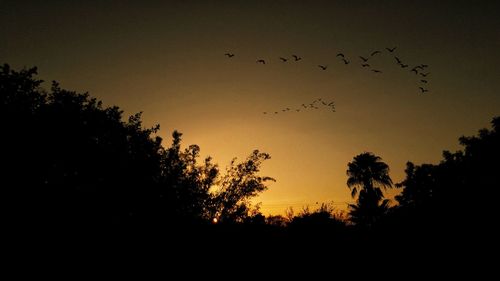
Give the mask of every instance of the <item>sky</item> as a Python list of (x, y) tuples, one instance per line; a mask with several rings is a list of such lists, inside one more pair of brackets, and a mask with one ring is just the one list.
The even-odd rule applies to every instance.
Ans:
[[(278, 180), (256, 199), (265, 214), (281, 214), (289, 205), (297, 211), (307, 204), (314, 208), (317, 202), (332, 202), (340, 211), (353, 201), (346, 185), (347, 163), (360, 153), (373, 152), (389, 165), (392, 180), (399, 183), (404, 177), (405, 162), (439, 163), (443, 150), (459, 150), (458, 136), (475, 134), (480, 128), (488, 127), (492, 117), (500, 115), (500, 1), (494, 1), (140, 1), (0, 1), (0, 63), (7, 63), (16, 68), (37, 66), (41, 77), (44, 81), (58, 80), (63, 88), (89, 93), (109, 105), (119, 105), (128, 115), (141, 111), (146, 126), (160, 124), (164, 145), (169, 146), (173, 129), (183, 133), (183, 145), (199, 144), (203, 156), (211, 156), (224, 169), (233, 157), (242, 160), (255, 149), (269, 153), (272, 159), (263, 163), (261, 174)], [(335, 104), (335, 113), (317, 100), (315, 110), (308, 105), (319, 98)], [(409, 70), (422, 63), (429, 66), (416, 71), (430, 74), (424, 77)], [(369, 67), (363, 67), (360, 55), (368, 59)], [(337, 53), (343, 53), (350, 63), (344, 63)], [(395, 56), (409, 67), (398, 66)], [(392, 190), (387, 195), (390, 199), (398, 190)], [(297, 61), (292, 58), (293, 53), (303, 59)], [(266, 65), (256, 62), (260, 59), (266, 60)], [(370, 57), (376, 49), (382, 52)], [(283, 63), (279, 57), (289, 58)], [(225, 53), (235, 54), (230, 59)], [(323, 71), (318, 65), (328, 66)], [(429, 91), (423, 94), (419, 87)], [(392, 53), (385, 48), (395, 48)]]

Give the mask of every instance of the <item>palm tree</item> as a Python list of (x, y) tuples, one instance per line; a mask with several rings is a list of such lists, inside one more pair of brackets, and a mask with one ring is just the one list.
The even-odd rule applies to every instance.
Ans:
[(385, 189), (392, 187), (392, 181), (389, 175), (389, 168), (387, 164), (381, 161), (381, 158), (369, 152), (365, 152), (354, 157), (353, 161), (349, 163), (347, 173), (348, 177), (347, 184), (349, 189), (351, 189), (351, 195), (354, 199), (358, 194), (356, 204), (350, 204), (350, 213), (352, 221), (359, 225), (366, 226), (370, 226), (387, 211), (389, 200), (385, 199), (381, 188)]

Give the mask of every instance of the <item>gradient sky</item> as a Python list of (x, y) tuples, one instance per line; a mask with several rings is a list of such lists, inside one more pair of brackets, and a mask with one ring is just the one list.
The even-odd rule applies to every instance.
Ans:
[[(170, 133), (176, 128), (184, 134), (184, 145), (199, 144), (203, 155), (211, 155), (221, 167), (226, 167), (232, 157), (245, 158), (254, 148), (270, 153), (273, 158), (263, 164), (262, 174), (278, 179), (255, 202), (262, 202), (263, 213), (281, 213), (288, 205), (298, 209), (306, 204), (334, 201), (341, 210), (352, 200), (346, 185), (346, 165), (355, 155), (367, 151), (374, 152), (389, 164), (394, 182), (402, 181), (406, 162), (437, 163), (443, 150), (459, 150), (458, 136), (475, 134), (479, 128), (488, 127), (493, 116), (500, 115), (500, 1), (195, 1), (0, 1), (0, 63), (7, 63), (16, 68), (38, 66), (41, 79), (59, 81), (63, 88), (86, 92), (102, 100), (107, 105), (119, 105), (128, 115), (142, 110), (146, 125), (160, 124), (164, 145), (170, 145)], [(318, 98), (336, 103), (336, 113), (324, 109), (266, 115), (261, 112), (297, 107)], [(420, 94), (421, 77), (399, 67), (395, 62), (394, 55), (409, 65), (428, 64), (428, 93)], [(359, 55), (368, 56), (373, 50), (383, 50), (369, 62), (384, 73), (376, 74), (360, 66)], [(302, 61), (282, 63), (278, 57), (302, 56)], [(335, 56), (341, 51), (353, 62), (346, 66)], [(389, 54), (384, 48), (395, 46), (395, 54)], [(256, 64), (256, 59), (266, 59), (267, 65)], [(326, 71), (319, 70), (318, 64), (329, 65)], [(227, 51), (236, 55), (230, 59), (223, 56)]]

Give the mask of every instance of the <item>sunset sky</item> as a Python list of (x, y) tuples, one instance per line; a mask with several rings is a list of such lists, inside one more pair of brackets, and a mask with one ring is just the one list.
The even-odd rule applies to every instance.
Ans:
[[(164, 145), (169, 146), (173, 129), (183, 132), (184, 145), (199, 144), (204, 156), (209, 155), (224, 169), (234, 156), (242, 160), (255, 149), (270, 153), (272, 159), (264, 163), (262, 173), (277, 179), (255, 202), (262, 202), (262, 212), (278, 214), (291, 205), (297, 210), (306, 205), (333, 201), (338, 209), (345, 209), (346, 202), (353, 202), (346, 184), (347, 163), (357, 154), (370, 150), (390, 166), (394, 183), (403, 180), (406, 161), (437, 163), (443, 150), (459, 150), (458, 136), (475, 134), (479, 128), (488, 127), (492, 117), (500, 115), (500, 1), (203, 1), (0, 1), (0, 63), (8, 63), (16, 69), (37, 66), (42, 80), (58, 80), (63, 88), (89, 93), (103, 101), (105, 105), (119, 105), (128, 115), (141, 111), (147, 127), (160, 123)], [(321, 105), (318, 109), (293, 110), (318, 99), (335, 102), (336, 113)], [(423, 72), (427, 77), (411, 72), (411, 68), (422, 64), (430, 65)], [(347, 66), (336, 54), (344, 53), (350, 62)], [(362, 67), (360, 56), (368, 58), (369, 67)], [(402, 68), (396, 62), (395, 56), (410, 67)], [(292, 53), (303, 58), (295, 63)], [(319, 69), (319, 64), (329, 66), (326, 70)], [(227, 52), (236, 54), (231, 58), (224, 56)], [(419, 86), (429, 90), (422, 94)], [(377, 49), (382, 53), (370, 56)], [(290, 58), (283, 63), (279, 57)], [(256, 63), (263, 58), (267, 64)], [(392, 54), (385, 48), (395, 48)]]

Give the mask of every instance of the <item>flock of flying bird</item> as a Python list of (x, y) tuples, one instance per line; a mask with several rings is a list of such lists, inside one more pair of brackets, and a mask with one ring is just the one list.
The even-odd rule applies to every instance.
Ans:
[[(410, 73), (413, 73), (418, 76), (419, 82), (418, 88), (421, 93), (425, 93), (430, 91), (427, 87), (429, 83), (428, 77), (430, 73), (427, 64), (420, 64), (410, 67), (410, 65), (403, 62), (395, 53), (397, 47), (390, 48), (388, 47), (384, 49), (389, 55), (393, 56), (396, 63), (401, 69), (408, 69)], [(333, 101), (329, 102), (322, 100), (322, 98), (318, 98), (310, 103), (303, 103), (300, 107), (292, 109), (288, 108), (284, 108), (280, 111), (268, 112), (263, 112), (263, 114), (276, 114), (290, 112), (299, 112), (308, 109), (318, 109), (322, 106), (327, 107), (332, 111), (335, 112), (335, 105)], [(379, 69), (373, 68), (369, 61), (374, 57), (382, 54), (382, 50), (373, 50), (369, 56), (358, 56), (360, 66), (367, 69), (376, 74), (380, 74), (384, 72)], [(349, 58), (343, 53), (337, 53), (336, 58), (345, 65), (353, 63), (353, 60)], [(284, 57), (279, 57), (279, 59), (282, 63), (286, 63), (290, 60), (294, 62), (299, 62), (303, 58), (295, 54), (290, 57), (292, 58)], [(320, 70), (325, 71), (328, 69), (328, 65), (324, 64), (319, 64), (318, 66)], [(255, 63), (266, 65), (267, 61), (265, 59), (259, 58)], [(235, 54), (230, 52), (223, 54), (230, 59), (233, 58)]]
[[(320, 106), (330, 108), (328, 109), (335, 113), (335, 103), (332, 101), (328, 102), (323, 100), (322, 98), (317, 98), (319, 99), (316, 99), (310, 103), (303, 103), (300, 107), (291, 109), (289, 107), (281, 109), (281, 112), (282, 113), (291, 112), (296, 111), (294, 112), (299, 112), (304, 111), (308, 109), (320, 109)], [(266, 111), (262, 113), (265, 114), (279, 114), (280, 112), (280, 111), (268, 112)]]

